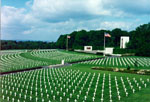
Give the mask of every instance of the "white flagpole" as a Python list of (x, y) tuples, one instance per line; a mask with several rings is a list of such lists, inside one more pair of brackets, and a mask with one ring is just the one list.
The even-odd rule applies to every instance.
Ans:
[(102, 56), (105, 56), (105, 31), (104, 34), (104, 54), (103, 52), (104, 55)]

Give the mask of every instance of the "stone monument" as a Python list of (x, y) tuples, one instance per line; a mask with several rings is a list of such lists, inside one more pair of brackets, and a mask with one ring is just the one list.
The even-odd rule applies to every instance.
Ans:
[(120, 48), (124, 48), (122, 49), (126, 48), (126, 45), (129, 41), (129, 36), (121, 36), (120, 41)]

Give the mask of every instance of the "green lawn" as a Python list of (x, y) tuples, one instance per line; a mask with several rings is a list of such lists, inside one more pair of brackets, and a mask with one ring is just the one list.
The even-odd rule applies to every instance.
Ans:
[[(109, 58), (95, 60), (71, 65), (73, 66), (68, 66), (61, 68), (51, 68), (22, 72), (11, 74), (0, 76), (0, 80), (1, 88), (0, 92), (1, 96), (0, 101), (3, 102), (84, 102), (82, 101), (89, 102), (146, 102), (150, 102), (150, 76), (146, 75), (141, 75), (125, 73), (115, 72), (96, 70), (90, 69), (95, 66), (115, 67), (121, 68), (129, 64), (133, 65), (134, 62), (137, 58), (140, 63), (139, 69), (148, 69), (150, 64), (145, 61), (149, 62), (149, 58), (141, 57), (133, 57)], [(95, 55), (78, 53), (74, 52), (58, 51), (44, 50), (36, 51), (19, 53), (1, 54), (1, 62), (0, 64), (4, 67), (1, 67), (2, 71), (8, 71), (22, 69), (31, 68), (31, 67), (47, 65), (60, 63), (63, 58), (67, 62), (77, 61), (82, 60), (100, 57), (100, 56)]]
[[(76, 65), (72, 65), (71, 67), (66, 67), (66, 69), (81, 70), (79, 71), (85, 72), (96, 73), (96, 74), (100, 73), (103, 74), (105, 73), (106, 75), (111, 74), (112, 76), (123, 77), (135, 78), (139, 79), (142, 78), (146, 80), (146, 79), (150, 79), (150, 76), (146, 75), (129, 74), (127, 73), (114, 72), (106, 71), (96, 70), (90, 69), (94, 66), (96, 65), (88, 65), (78, 64), (74, 64)], [(130, 97), (125, 97), (120, 101), (123, 102), (149, 102), (150, 100), (150, 82), (148, 85), (149, 87), (147, 88), (145, 88), (140, 91), (135, 93), (136, 94), (131, 94)], [(114, 101), (117, 102), (117, 100)]]
[(136, 69), (150, 69), (150, 57), (144, 57), (130, 56), (130, 57), (128, 56), (126, 57), (107, 57), (103, 59), (98, 59), (90, 61), (85, 62), (81, 62), (84, 64), (88, 64), (95, 65), (103, 67), (107, 67), (111, 68), (109, 67), (118, 68), (126, 68), (128, 67)]
[(141, 75), (135, 74), (125, 73), (115, 72), (107, 71), (97, 70), (93, 70), (92, 67), (97, 67), (94, 65), (90, 65), (78, 64), (74, 64), (74, 65), (66, 67), (65, 66), (66, 69), (79, 70), (83, 72), (97, 73), (95, 74), (100, 73), (102, 73), (115, 75), (120, 76), (126, 76), (130, 77), (131, 75), (131, 77), (135, 76), (139, 78), (141, 77), (150, 78), (150, 76), (148, 75)]
[(1, 65), (0, 71), (3, 72), (18, 70), (23, 69), (32, 68), (42, 66), (46, 66), (50, 65), (59, 64), (61, 63), (61, 60), (65, 60), (65, 63), (68, 62), (81, 61), (79, 60), (91, 59), (99, 57), (102, 57), (100, 56), (88, 54), (84, 54), (73, 52), (68, 52), (60, 50), (34, 50), (29, 52), (25, 52), (25, 50), (19, 50), (20, 52), (14, 50), (12, 51), (3, 51), (3, 52), (0, 56), (0, 67)]
[[(92, 70), (90, 65), (84, 65), (76, 64), (74, 65), (62, 68), (56, 68), (36, 70), (27, 72), (23, 72), (16, 74), (12, 74), (0, 77), (1, 79), (1, 87), (2, 102), (5, 102), (14, 100), (14, 102), (18, 101), (33, 102), (61, 102), (59, 101), (66, 102), (69, 98), (69, 102), (74, 102), (77, 100), (78, 102), (82, 102), (84, 101), (89, 102), (93, 102), (93, 98), (94, 98), (94, 102), (101, 102), (102, 98), (105, 102), (109, 102), (111, 100), (117, 102), (121, 102), (119, 101), (125, 102), (130, 101), (135, 102), (139, 101), (140, 102), (146, 102), (150, 99), (149, 94), (150, 96), (150, 77), (148, 76), (122, 73)], [(111, 91), (111, 99), (110, 96), (110, 89)], [(118, 96), (122, 98), (119, 99)], [(134, 94), (133, 90), (135, 90)], [(141, 87), (141, 89), (138, 88)], [(146, 83), (146, 88), (145, 86)], [(126, 91), (124, 90), (127, 89)], [(118, 94), (119, 91), (119, 96)]]

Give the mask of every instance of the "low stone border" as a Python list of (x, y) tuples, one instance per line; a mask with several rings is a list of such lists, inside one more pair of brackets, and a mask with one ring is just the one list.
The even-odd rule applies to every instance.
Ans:
[(150, 75), (150, 70), (146, 69), (145, 70), (143, 69), (140, 70), (136, 69), (132, 69), (128, 70), (125, 68), (112, 68), (98, 67), (92, 67), (93, 70), (101, 70), (108, 71), (117, 72), (128, 73), (135, 74), (146, 75)]

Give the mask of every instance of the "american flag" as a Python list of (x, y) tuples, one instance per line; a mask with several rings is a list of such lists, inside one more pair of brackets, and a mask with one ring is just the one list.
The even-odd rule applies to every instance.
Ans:
[(67, 36), (68, 39), (72, 38), (70, 37), (72, 36)]
[(105, 33), (105, 37), (110, 37), (112, 36), (108, 33)]

